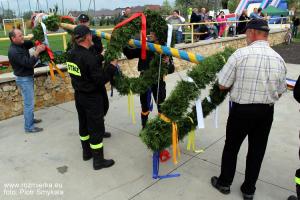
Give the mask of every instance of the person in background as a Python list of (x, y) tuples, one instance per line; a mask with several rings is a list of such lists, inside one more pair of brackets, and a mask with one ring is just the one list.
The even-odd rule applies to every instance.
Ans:
[(252, 13), (251, 13), (249, 17), (251, 18), (249, 19), (259, 19), (262, 17), (258, 15), (258, 9), (256, 8), (254, 8)]
[(22, 31), (19, 29), (14, 29), (9, 33), (9, 37), (11, 41), (11, 45), (9, 49), (8, 54), (9, 61), (13, 69), (13, 72), (16, 77), (16, 85), (20, 88), (23, 99), (24, 107), (24, 117), (25, 121), (24, 128), (26, 133), (35, 133), (43, 131), (43, 128), (36, 127), (35, 124), (41, 122), (42, 120), (34, 118), (34, 68), (37, 63), (39, 59), (39, 54), (45, 50), (45, 45), (41, 45), (37, 46), (32, 56), (30, 56), (29, 51), (30, 48), (34, 47), (34, 43), (31, 41), (24, 41), (24, 37)]
[(120, 17), (118, 21), (119, 23), (125, 20), (126, 19), (128, 19), (131, 15), (131, 8), (130, 7), (126, 7), (124, 11)]
[[(101, 37), (98, 36), (94, 34), (92, 36), (93, 46), (90, 48), (94, 50), (96, 54), (102, 55), (103, 49), (102, 40), (101, 42)], [(89, 15), (84, 14), (80, 14), (77, 19), (78, 21), (78, 25), (84, 25), (90, 28), (90, 20), (88, 16)]]
[[(199, 32), (200, 34), (199, 39), (202, 40), (206, 40), (209, 36), (209, 30), (207, 26), (207, 24), (201, 24), (199, 27)], [(204, 20), (206, 21), (200, 21), (203, 23), (208, 22), (208, 20)]]
[(244, 200), (253, 200), (256, 188), (256, 183), (258, 179), (261, 166), (264, 157), (273, 120), (274, 109), (274, 105), (287, 90), (286, 79), (286, 75), (287, 71), (285, 62), (280, 55), (271, 48), (268, 42), (269, 31), (268, 22), (261, 19), (255, 19), (247, 23), (246, 30), (246, 36), (247, 46), (236, 50), (230, 57), (218, 75), (218, 81), (220, 90), (230, 90), (230, 100), (232, 103), (229, 113), (226, 129), (226, 138), (222, 156), (221, 171), (219, 178), (215, 176), (211, 178), (211, 183), (214, 188), (225, 194), (229, 194), (236, 170), (237, 159), (240, 148), (246, 137), (248, 138), (248, 151), (246, 161), (245, 178), (243, 183), (240, 187)]
[[(161, 113), (161, 105), (164, 101), (166, 97), (166, 83), (163, 77), (174, 72), (175, 68), (172, 57), (169, 57), (165, 55), (162, 55), (162, 61), (164, 64), (166, 72), (159, 81), (159, 86), (157, 83), (150, 86), (147, 91), (140, 94), (141, 112), (141, 122), (142, 128), (145, 128), (151, 108), (150, 107), (151, 95), (152, 95), (157, 105), (158, 113)], [(147, 55), (145, 61), (141, 57), (141, 48), (131, 48), (127, 46), (123, 49), (124, 55), (129, 59), (139, 58), (138, 65), (138, 70), (141, 75), (150, 68), (151, 61), (159, 56), (158, 54), (147, 50)], [(158, 38), (154, 32), (150, 32), (149, 42), (156, 44), (165, 45), (165, 43), (162, 38)]]
[(226, 26), (226, 24), (227, 18), (226, 20), (225, 13), (222, 11), (221, 11), (218, 16), (217, 18), (217, 22), (220, 22), (218, 23), (219, 25), (219, 37), (222, 37), (223, 33), (225, 32), (227, 24)]
[[(209, 34), (209, 38), (206, 39), (214, 38), (213, 39), (219, 38), (218, 37), (218, 30), (215, 24), (213, 23), (208, 23), (207, 26)], [(210, 18), (206, 21), (210, 22), (213, 22), (212, 18)]]
[(208, 19), (208, 15), (206, 9), (207, 8), (201, 8), (200, 15), (201, 19), (199, 20), (204, 21)]
[(247, 20), (251, 20), (250, 19), (247, 14), (247, 10), (246, 9), (244, 10), (243, 11), (240, 17), (239, 18), (240, 23), (239, 21), (237, 28), (237, 33), (239, 34), (243, 34), (245, 33), (245, 29), (247, 22)]
[(262, 7), (258, 8), (257, 13), (260, 18), (264, 18), (265, 16), (262, 12), (262, 8), (260, 8)]
[(179, 11), (178, 10), (174, 10), (172, 15), (168, 16), (166, 19), (167, 23), (175, 26), (173, 26), (173, 31), (175, 32), (176, 38), (176, 42), (177, 44), (182, 42), (183, 36), (183, 30), (181, 25), (175, 25), (177, 24), (181, 24), (185, 23), (185, 19), (181, 16), (180, 15)]
[(300, 24), (300, 22), (299, 17), (294, 16), (292, 20), (293, 25), (292, 30), (292, 34), (294, 38), (296, 38), (298, 33), (298, 27)]

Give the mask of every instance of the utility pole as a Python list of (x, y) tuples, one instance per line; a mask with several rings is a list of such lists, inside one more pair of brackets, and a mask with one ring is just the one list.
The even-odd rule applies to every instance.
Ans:
[(79, 0), (80, 10), (82, 13), (81, 1), (82, 0)]
[(30, 0), (28, 0), (30, 11), (32, 11)]
[(19, 0), (17, 0), (18, 12), (19, 17), (21, 17), (20, 7), (19, 4)]
[(3, 2), (1, 0), (2, 13), (5, 19), (5, 10), (4, 9)]
[(64, 1), (62, 0), (62, 15), (64, 15)]
[(91, 3), (91, 0), (89, 1), (88, 12), (87, 10), (88, 14), (89, 15)]
[(8, 7), (7, 12), (7, 17), (10, 18), (9, 14), (10, 10), (10, 8), (9, 1), (7, 0)]
[(36, 7), (36, 11), (39, 12), (40, 12), (40, 7), (39, 0), (37, 0)]
[(94, 19), (96, 16), (96, 9), (95, 0), (94, 1)]
[(49, 12), (49, 9), (48, 0), (46, 0), (47, 12)]

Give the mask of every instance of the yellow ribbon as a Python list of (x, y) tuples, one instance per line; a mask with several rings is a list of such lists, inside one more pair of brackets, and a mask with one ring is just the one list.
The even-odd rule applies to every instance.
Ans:
[(52, 60), (51, 62), (50, 60), (49, 65), (50, 74), (52, 81), (55, 81), (54, 70), (55, 69), (61, 77), (65, 80), (65, 76), (64, 74), (57, 66)]
[(178, 129), (177, 124), (176, 122), (172, 122), (171, 119), (170, 119), (163, 114), (160, 114), (159, 116), (161, 120), (162, 120), (167, 123), (171, 123), (172, 125), (172, 143), (173, 159), (173, 163), (176, 164), (178, 163), (177, 158), (177, 154), (179, 159), (180, 157), (180, 149), (178, 143), (179, 145), (178, 134)]
[[(188, 137), (187, 150), (190, 151), (192, 146), (192, 151), (196, 153), (200, 153), (204, 152), (204, 149), (200, 149), (196, 150), (195, 145), (195, 129), (193, 129), (188, 133)], [(192, 118), (190, 117), (188, 117), (192, 123), (193, 125), (194, 123), (194, 122)]]
[(135, 124), (136, 124), (135, 114), (134, 107), (134, 97), (132, 92), (131, 89), (128, 95), (128, 111), (129, 117), (131, 114), (132, 119), (132, 123)]

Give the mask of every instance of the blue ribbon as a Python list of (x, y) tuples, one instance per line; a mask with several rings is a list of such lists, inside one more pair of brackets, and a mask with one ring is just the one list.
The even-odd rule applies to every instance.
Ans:
[(159, 173), (159, 161), (160, 163), (159, 158), (160, 153), (161, 152), (157, 151), (153, 153), (153, 171), (152, 175), (153, 179), (163, 179), (170, 178), (179, 177), (180, 175), (179, 173), (173, 174), (169, 174), (160, 176)]
[(152, 96), (151, 98), (152, 93), (151, 89), (148, 89), (147, 92), (147, 103), (149, 111), (153, 111), (153, 105)]

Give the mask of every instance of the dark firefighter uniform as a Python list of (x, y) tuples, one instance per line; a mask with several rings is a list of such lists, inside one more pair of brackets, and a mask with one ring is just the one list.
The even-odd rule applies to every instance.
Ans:
[[(153, 84), (153, 85), (149, 87), (148, 91), (145, 92), (140, 94), (140, 101), (142, 110), (141, 115), (141, 120), (143, 129), (144, 128), (148, 119), (148, 116), (150, 112), (150, 108), (151, 92), (154, 98), (154, 99), (157, 104), (158, 112), (161, 113), (160, 105), (163, 103), (166, 97), (166, 85), (165, 80), (161, 79), (158, 87), (158, 84)], [(153, 60), (155, 56), (159, 56), (159, 55), (153, 52), (147, 51), (147, 56), (145, 60), (141, 60), (141, 49), (134, 49), (127, 47), (125, 47), (123, 51), (124, 54), (128, 59), (139, 58), (138, 65), (138, 71), (142, 74), (145, 70), (149, 69), (149, 65), (151, 61), (152, 60)], [(168, 68), (168, 74), (170, 74), (174, 72), (174, 64), (172, 58), (169, 59)], [(158, 96), (157, 93), (157, 89), (158, 91)]]
[[(79, 130), (80, 138), (83, 150), (83, 160), (88, 160), (94, 156), (94, 161), (93, 163), (94, 169), (100, 169), (104, 167), (108, 167), (114, 164), (114, 160), (105, 160), (103, 154), (103, 135), (105, 131), (104, 121), (104, 117), (108, 110), (109, 104), (105, 84), (112, 79), (115, 72), (114, 68), (109, 67), (103, 71), (101, 57), (94, 54), (92, 49), (88, 49), (75, 43), (74, 47), (69, 52), (69, 59), (67, 63), (68, 71), (71, 77), (72, 85), (75, 91), (75, 103), (78, 114), (79, 124)], [(90, 34), (89, 28), (83, 25), (78, 25), (74, 30), (74, 34), (75, 40)]]

